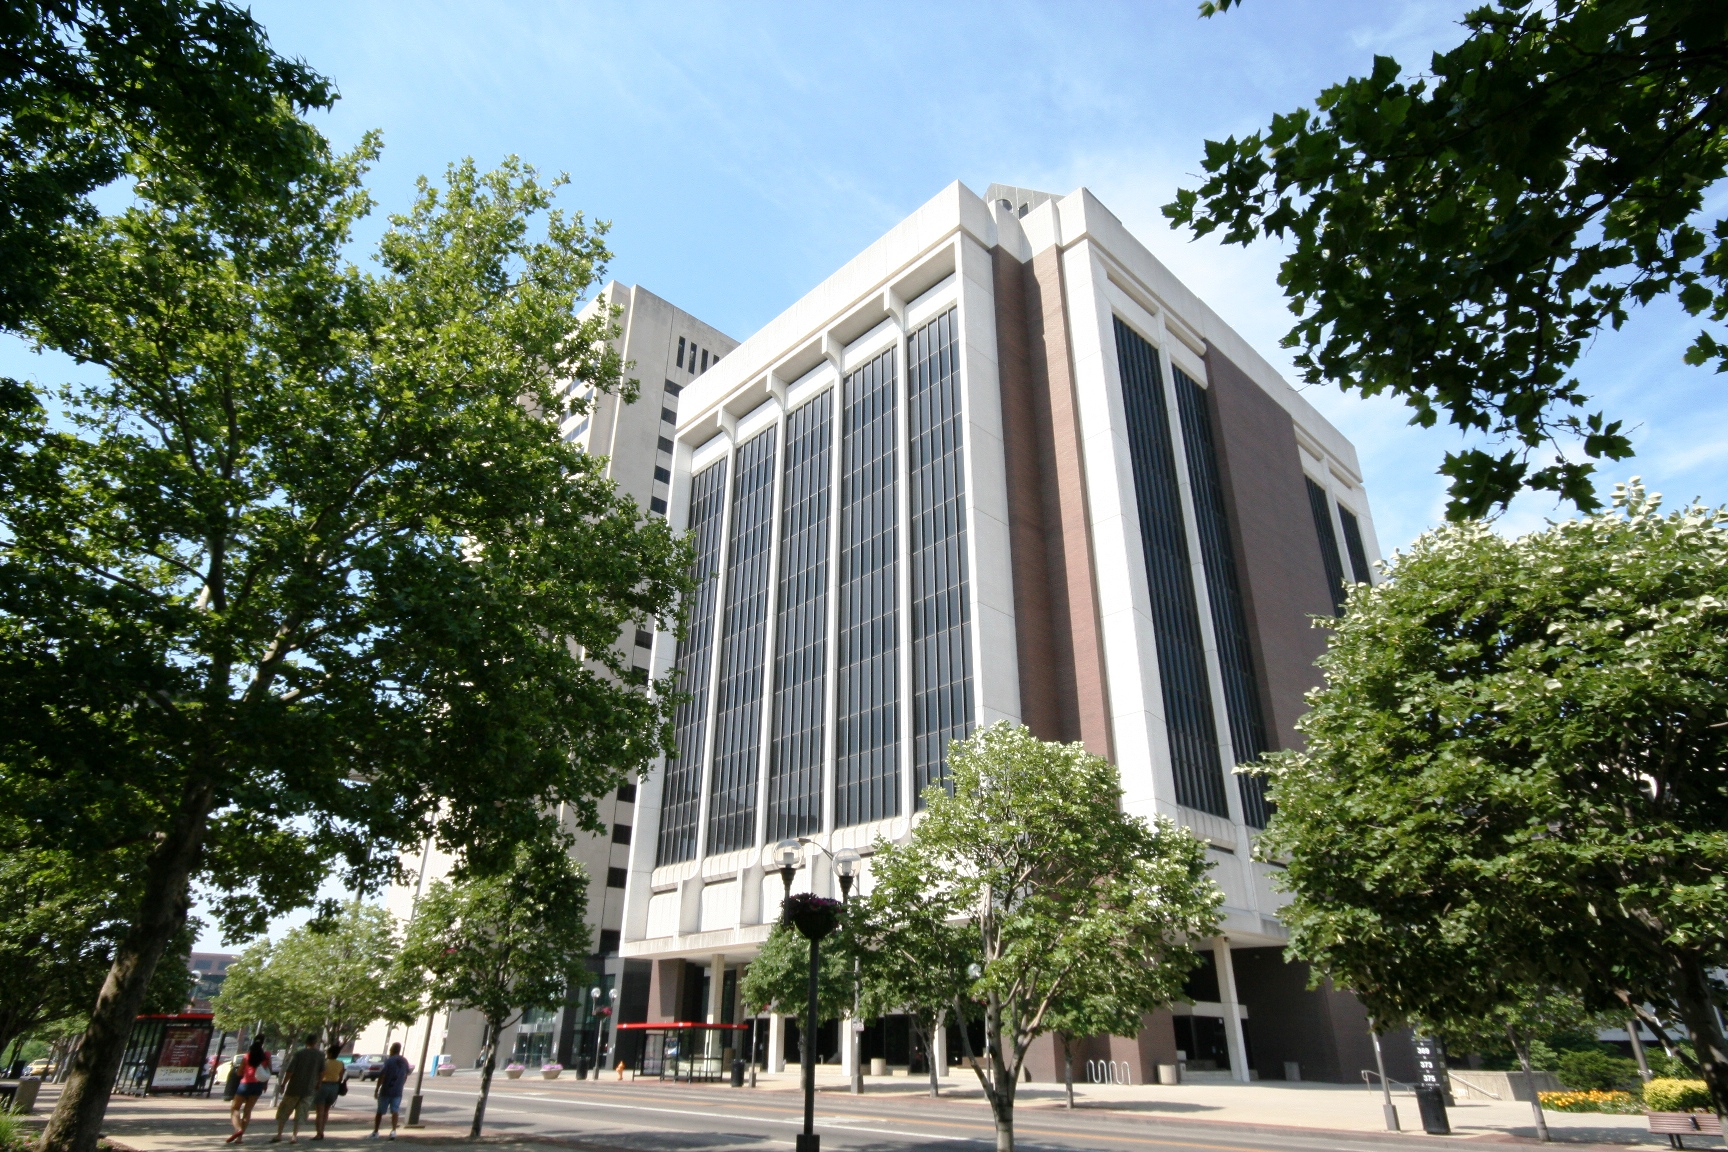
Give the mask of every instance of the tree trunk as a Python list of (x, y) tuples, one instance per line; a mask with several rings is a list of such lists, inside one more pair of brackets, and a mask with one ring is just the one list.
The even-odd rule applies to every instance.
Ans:
[(1652, 1079), (1652, 1075), (1641, 1038), (1639, 1034), (1639, 1021), (1635, 1014), (1628, 1019), (1627, 1027), (1631, 1045), (1642, 1083), (1647, 1083)]
[(484, 1116), (496, 1063), (497, 1042), (503, 1025), (498, 1021), (488, 1020), (488, 1027), (481, 1086), (470, 1133), (470, 1139), (478, 1139), (481, 1135)]
[(912, 1016), (913, 1026), (924, 1046), (930, 1084), (930, 1095), (934, 1098), (939, 1097), (939, 1072), (936, 1062), (937, 1055), (935, 1042), (936, 1030), (943, 1026), (944, 1014), (939, 1013), (932, 1028), (926, 1029), (916, 1015)]
[(996, 1145), (998, 1152), (1013, 1152), (1014, 1143), (1013, 1124), (1013, 1108), (1019, 1067), (1011, 1066), (1003, 1046), (1001, 1013), (996, 997), (992, 995), (986, 1019), (987, 1026), (986, 1045), (993, 1065), (987, 1073), (994, 1082), (994, 1090), (991, 1094), (991, 1102), (996, 1131)]
[(1514, 1028), (1508, 1025), (1507, 1034), (1517, 1055), (1526, 1078), (1526, 1082), (1531, 1094), (1530, 1099), (1539, 1138), (1543, 1142), (1550, 1142), (1550, 1136), (1534, 1081), (1527, 1043)]
[(107, 1104), (136, 1019), (157, 966), (171, 938), (183, 928), (189, 909), (189, 882), (200, 858), (212, 797), (210, 786), (190, 783), (183, 790), (180, 807), (146, 864), (143, 894), (129, 930), (120, 941), (59, 1100), (40, 1141), (39, 1152), (95, 1152)]
[(1714, 1111), (1720, 1116), (1728, 1113), (1728, 1037), (1724, 1036), (1721, 1020), (1717, 1012), (1705, 965), (1695, 957), (1688, 957), (1676, 965), (1674, 995), (1675, 1007), (1683, 1023), (1691, 1035), (1700, 1073), (1711, 1093)]
[(1056, 1034), (1062, 1046), (1064, 1077), (1066, 1096), (1066, 1107), (1071, 1110), (1074, 1108), (1074, 1096), (1072, 1070), (1072, 1056), (1069, 1038), (1064, 1032)]

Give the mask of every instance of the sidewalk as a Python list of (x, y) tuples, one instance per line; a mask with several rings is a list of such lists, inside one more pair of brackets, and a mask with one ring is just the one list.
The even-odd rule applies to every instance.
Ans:
[[(1381, 1093), (1358, 1086), (1305, 1082), (1260, 1081), (1244, 1084), (1220, 1077), (1173, 1086), (1075, 1085), (1076, 1107), (1132, 1115), (1266, 1128), (1376, 1133), (1385, 1132)], [(1555, 1142), (1668, 1147), (1667, 1137), (1650, 1135), (1643, 1115), (1573, 1114), (1547, 1111), (1544, 1116)], [(1536, 1138), (1535, 1122), (1528, 1101), (1462, 1101), (1447, 1110), (1454, 1137), (1482, 1139)], [(1022, 1083), (1016, 1093), (1016, 1109), (1063, 1110), (1066, 1094), (1062, 1084)], [(864, 1077), (865, 1096), (928, 1095), (928, 1076)], [(984, 1105), (986, 1101), (974, 1072), (957, 1068), (941, 1080), (942, 1097)], [(1414, 1095), (1392, 1093), (1403, 1131), (1421, 1134), (1421, 1122)], [(758, 1091), (798, 1091), (800, 1083), (796, 1069), (758, 1077)], [(817, 1068), (819, 1091), (846, 1092), (849, 1083), (837, 1067)], [(1712, 1138), (1688, 1138), (1688, 1147), (1721, 1146)]]
[[(1212, 1128), (1220, 1138), (1235, 1133), (1384, 1133), (1381, 1094), (1360, 1087), (1317, 1083), (1258, 1082), (1243, 1084), (1221, 1080), (1170, 1086), (1075, 1085), (1076, 1108)], [(145, 1100), (115, 1096), (109, 1108), (103, 1136), (136, 1152), (216, 1152), (228, 1130), (226, 1106), (218, 1099), (160, 1096)], [(1534, 1143), (1535, 1126), (1528, 1102), (1460, 1102), (1448, 1110), (1454, 1142)], [(1547, 1113), (1546, 1120), (1557, 1144), (1668, 1147), (1666, 1138), (1650, 1135), (1643, 1116)], [(371, 1129), (370, 1108), (345, 1106), (333, 1111), (326, 1141), (311, 1147), (357, 1152), (397, 1146), (363, 1139)], [(1020, 1084), (1016, 1113), (1050, 1120), (1064, 1109), (1065, 1093), (1061, 1084)], [(463, 1124), (432, 1124), (404, 1135), (411, 1146), (455, 1152), (476, 1147)], [(481, 1140), (488, 1152), (562, 1145), (607, 1152), (606, 1139), (573, 1139), (499, 1133)], [(891, 1102), (928, 1096), (928, 1078), (866, 1077), (864, 1101)], [(974, 1074), (957, 1069), (942, 1080), (941, 1097), (954, 1108), (983, 1111), (987, 1102)], [(495, 1090), (527, 1087), (535, 1093), (582, 1093), (587, 1085), (568, 1078), (512, 1082), (499, 1077)], [(756, 1093), (793, 1094), (800, 1090), (797, 1071), (758, 1075)], [(243, 1148), (268, 1142), (274, 1130), (274, 1109), (260, 1104)], [(825, 1099), (848, 1095), (848, 1082), (837, 1067), (818, 1068), (818, 1090)], [(1421, 1125), (1413, 1096), (1393, 1093), (1403, 1130), (1421, 1139)], [(59, 1088), (48, 1086), (25, 1124), (38, 1129), (54, 1106)], [(478, 1090), (478, 1073), (462, 1073), (438, 1083), (445, 1090)], [(694, 1087), (733, 1100), (754, 1093), (720, 1084)], [(1715, 1139), (1688, 1137), (1688, 1148), (1721, 1147)], [(302, 1145), (312, 1129), (302, 1130)]]

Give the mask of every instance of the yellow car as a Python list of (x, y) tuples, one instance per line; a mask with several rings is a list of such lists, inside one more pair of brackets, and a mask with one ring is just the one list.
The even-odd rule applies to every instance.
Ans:
[(52, 1061), (47, 1058), (40, 1058), (31, 1062), (27, 1067), (25, 1073), (27, 1077), (41, 1078), (46, 1076), (52, 1067)]

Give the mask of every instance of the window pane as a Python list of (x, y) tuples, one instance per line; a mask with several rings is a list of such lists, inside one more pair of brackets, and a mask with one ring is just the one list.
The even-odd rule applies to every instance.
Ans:
[(948, 744), (969, 734), (973, 721), (961, 398), (957, 361), (956, 310), (951, 309), (911, 335), (908, 341), (908, 454), (913, 733), (915, 805), (921, 809), (924, 788), (947, 779)]
[[(1253, 762), (1268, 749), (1259, 688), (1234, 553), (1227, 508), (1219, 472), (1210, 411), (1205, 389), (1177, 368), (1174, 375), (1196, 519), (1219, 658), (1233, 751), (1237, 763)], [(1247, 824), (1264, 829), (1270, 814), (1262, 776), (1236, 776)]]
[(818, 832), (822, 824), (822, 780), (825, 705), (833, 412), (834, 392), (828, 391), (789, 413), (783, 477), (779, 596), (776, 635), (774, 725), (770, 763), (768, 841)]
[(836, 751), (836, 825), (843, 827), (900, 814), (896, 549), (896, 387), (894, 353), (891, 349), (847, 377), (843, 383), (841, 524)]
[(1156, 349), (1117, 318), (1115, 332), (1129, 436), (1129, 445), (1160, 672), (1160, 684), (1178, 803), (1217, 815), (1229, 816), (1220, 756), (1166, 402)]
[(743, 444), (737, 451), (721, 652), (716, 703), (715, 734), (711, 778), (707, 851), (714, 855), (754, 844), (769, 583), (775, 462), (775, 430), (771, 428)]
[(707, 717), (709, 678), (717, 596), (718, 572), (725, 489), (726, 465), (722, 460), (693, 478), (689, 533), (696, 554), (690, 572), (694, 587), (690, 595), (686, 635), (679, 645), (675, 662), (678, 689), (686, 694), (673, 715), (677, 752), (666, 765), (657, 853), (657, 866), (694, 859), (700, 800), (700, 768)]

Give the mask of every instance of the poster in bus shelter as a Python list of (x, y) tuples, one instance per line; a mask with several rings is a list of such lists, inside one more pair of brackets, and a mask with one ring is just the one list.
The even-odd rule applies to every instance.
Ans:
[(166, 1028), (155, 1073), (150, 1083), (153, 1090), (191, 1089), (195, 1087), (208, 1049), (211, 1032), (210, 1023), (172, 1023)]

